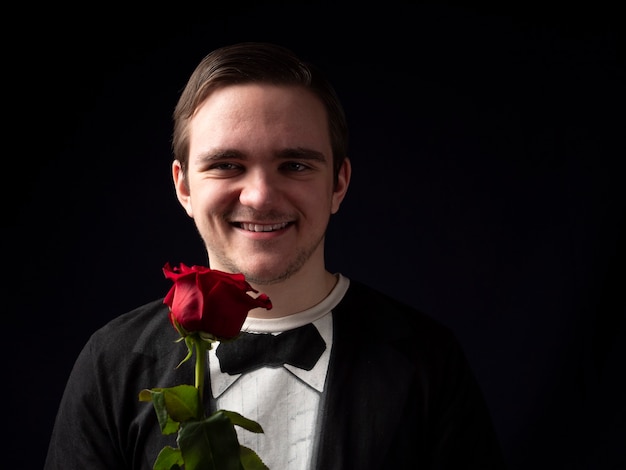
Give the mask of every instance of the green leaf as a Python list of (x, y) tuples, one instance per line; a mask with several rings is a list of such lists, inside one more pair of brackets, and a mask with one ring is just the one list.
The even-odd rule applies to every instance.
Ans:
[(179, 385), (171, 388), (163, 388), (145, 389), (140, 392), (139, 397), (140, 401), (152, 401), (160, 426), (162, 433), (166, 435), (176, 432), (179, 428), (179, 423), (192, 419), (198, 419), (202, 411), (198, 389), (190, 385)]
[(152, 400), (161, 430), (162, 434), (169, 435), (178, 431), (179, 427), (179, 422), (173, 420), (168, 412), (166, 403), (165, 394), (163, 391), (158, 391), (155, 389), (152, 394)]
[(148, 402), (152, 401), (152, 394), (153, 394), (152, 390), (148, 389), (145, 389), (139, 392), (139, 401), (144, 402)]
[(256, 452), (249, 448), (244, 446), (240, 446), (240, 453), (241, 463), (244, 470), (270, 470), (263, 462)]
[(185, 470), (241, 470), (240, 447), (234, 427), (225, 413), (217, 412), (202, 421), (190, 421), (182, 424), (178, 437), (178, 445), (181, 450), (185, 464)]
[(220, 410), (215, 413), (224, 413), (229, 419), (233, 425), (237, 425), (249, 431), (256, 433), (264, 433), (264, 432), (260, 424), (254, 421), (247, 418), (236, 412), (227, 410)]
[(191, 385), (180, 385), (169, 388), (161, 389), (165, 399), (165, 403), (168, 413), (174, 421), (181, 422), (193, 419), (198, 419), (201, 415), (201, 407), (199, 394), (197, 388)]
[(179, 470), (183, 467), (184, 463), (180, 449), (176, 449), (169, 446), (167, 446), (162, 449), (158, 455), (153, 467), (153, 470)]

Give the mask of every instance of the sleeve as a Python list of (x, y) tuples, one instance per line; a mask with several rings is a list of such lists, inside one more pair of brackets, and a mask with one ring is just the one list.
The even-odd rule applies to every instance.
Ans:
[(453, 340), (441, 373), (441, 381), (438, 393), (440, 396), (435, 409), (437, 418), (434, 422), (433, 465), (434, 469), (501, 470), (506, 468), (505, 463), (487, 404), (480, 386), (460, 345)]
[(115, 429), (111, 406), (107, 406), (106, 393), (107, 381), (100, 376), (94, 351), (94, 340), (92, 336), (79, 355), (71, 372), (59, 406), (43, 470), (108, 470), (129, 468), (118, 445), (119, 441)]

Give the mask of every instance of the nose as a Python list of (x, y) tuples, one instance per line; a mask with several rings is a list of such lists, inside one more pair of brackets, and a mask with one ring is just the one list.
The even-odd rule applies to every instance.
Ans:
[(278, 183), (275, 178), (270, 175), (267, 171), (259, 170), (249, 172), (247, 176), (243, 181), (243, 185), (240, 192), (239, 197), (241, 204), (259, 210), (267, 208), (276, 202), (278, 191)]

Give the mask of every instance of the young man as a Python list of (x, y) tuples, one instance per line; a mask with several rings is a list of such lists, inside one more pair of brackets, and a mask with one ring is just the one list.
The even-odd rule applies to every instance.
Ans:
[[(311, 367), (267, 364), (248, 370), (229, 370), (226, 347), (217, 346), (208, 353), (209, 389), (207, 408), (235, 410), (263, 425), (263, 435), (238, 429), (239, 442), (255, 450), (271, 469), (500, 469), (505, 467), (482, 393), (452, 332), (429, 317), (362, 284), (324, 267), (324, 238), (329, 220), (339, 209), (349, 187), (352, 166), (347, 156), (347, 127), (342, 107), (332, 87), (317, 70), (280, 46), (260, 43), (241, 43), (213, 51), (195, 68), (174, 112), (173, 177), (179, 201), (198, 229), (206, 248), (210, 268), (244, 275), (253, 288), (270, 296), (273, 308), (251, 310), (242, 330), (251, 332), (281, 334), (305, 325), (314, 324), (320, 353)], [(152, 407), (137, 401), (137, 393), (144, 388), (192, 383), (193, 371), (186, 363), (176, 370), (182, 354), (161, 299), (111, 321), (91, 337), (78, 359), (66, 386), (51, 441), (45, 469), (150, 469), (161, 447), (174, 444), (175, 436), (162, 436)]]

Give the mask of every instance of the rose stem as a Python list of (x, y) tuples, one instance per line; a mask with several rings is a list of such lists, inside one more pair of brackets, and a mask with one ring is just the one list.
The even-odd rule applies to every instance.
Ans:
[(201, 414), (204, 416), (204, 402), (203, 398), (205, 374), (206, 354), (207, 350), (211, 347), (211, 344), (198, 337), (195, 342), (196, 350), (195, 379), (195, 385), (198, 390)]

